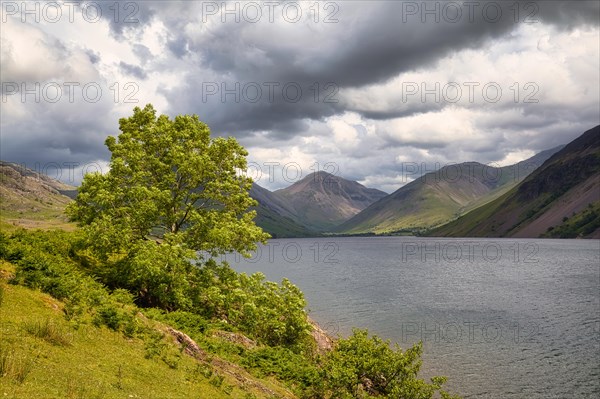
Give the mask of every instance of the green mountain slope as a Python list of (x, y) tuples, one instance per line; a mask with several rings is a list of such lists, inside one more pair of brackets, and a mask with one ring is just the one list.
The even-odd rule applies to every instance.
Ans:
[(437, 171), (426, 174), (399, 189), (388, 196), (374, 203), (354, 217), (333, 230), (338, 233), (355, 234), (372, 232), (377, 233), (388, 233), (400, 231), (418, 231), (445, 223), (504, 194), (522, 180), (561, 147), (540, 153), (529, 159), (510, 166), (498, 168), (474, 162), (469, 162), (446, 166)]
[(263, 188), (254, 183), (250, 191), (250, 196), (258, 202), (258, 206), (254, 209), (258, 212), (255, 220), (256, 224), (271, 235), (273, 238), (302, 237), (315, 236), (318, 234), (309, 230), (309, 229), (295, 221), (295, 216), (293, 211), (285, 201), (280, 198), (277, 194)]
[(431, 232), (435, 236), (477, 236), (500, 237), (537, 237), (555, 229), (559, 232), (561, 226), (569, 222), (569, 217), (592, 218), (585, 223), (576, 223), (567, 229), (583, 236), (598, 236), (598, 230), (590, 231), (591, 227), (596, 223), (594, 214), (582, 214), (588, 207), (595, 209), (600, 201), (600, 125), (589, 130), (548, 159), (544, 164), (530, 175), (521, 183), (499, 198)]
[(376, 189), (368, 188), (358, 183), (322, 171), (313, 173), (303, 179), (284, 189), (278, 190), (274, 193), (290, 205), (294, 211), (295, 219), (300, 223), (316, 231), (327, 231), (354, 216), (374, 202), (386, 196), (385, 192)]

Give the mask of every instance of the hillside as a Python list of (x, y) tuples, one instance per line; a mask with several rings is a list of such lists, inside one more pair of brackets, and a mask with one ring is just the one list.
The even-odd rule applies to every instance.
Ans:
[(344, 179), (326, 172), (321, 171), (312, 173), (301, 180), (284, 189), (277, 190), (275, 194), (288, 203), (294, 211), (296, 220), (300, 223), (316, 231), (327, 231), (354, 216), (374, 202), (386, 196), (384, 192), (376, 189), (368, 188), (356, 182)]
[(294, 211), (276, 194), (254, 183), (250, 191), (250, 196), (258, 202), (258, 206), (256, 207), (257, 215), (254, 222), (274, 238), (301, 237), (316, 236), (317, 234), (295, 221)]
[(557, 233), (565, 229), (576, 236), (599, 237), (600, 220), (593, 210), (597, 208), (600, 200), (600, 126), (596, 126), (577, 138), (551, 157), (539, 168), (530, 175), (521, 183), (499, 198), (469, 213), (458, 219), (431, 232), (435, 236), (476, 236), (499, 237), (539, 237), (556, 229)]
[(3, 227), (9, 228), (16, 226), (33, 228), (42, 227), (50, 227), (73, 228), (73, 225), (68, 223), (63, 210), (71, 200), (67, 195), (72, 195), (76, 188), (62, 183), (36, 172), (16, 164), (0, 161), (0, 212), (2, 217)]
[(420, 230), (445, 223), (463, 214), (504, 194), (527, 176), (561, 147), (539, 153), (531, 158), (513, 165), (498, 168), (474, 162), (469, 162), (446, 166), (434, 172), (430, 172), (407, 184), (388, 196), (374, 203), (354, 217), (333, 230), (338, 233), (353, 234), (372, 232), (383, 233)]
[[(46, 294), (20, 286), (6, 284), (6, 279), (14, 274), (14, 266), (0, 260), (0, 307), (2, 314), (0, 325), (0, 379), (2, 396), (13, 398), (92, 398), (189, 398), (193, 397), (212, 398), (295, 398), (290, 391), (274, 381), (264, 381), (251, 375), (241, 367), (213, 355), (204, 359), (196, 358), (175, 340), (177, 333), (168, 326), (151, 320), (137, 312), (136, 322), (154, 331), (153, 335), (128, 337), (109, 328), (68, 320), (66, 316), (68, 305)], [(223, 346), (229, 344), (226, 340), (214, 338), (214, 342)]]

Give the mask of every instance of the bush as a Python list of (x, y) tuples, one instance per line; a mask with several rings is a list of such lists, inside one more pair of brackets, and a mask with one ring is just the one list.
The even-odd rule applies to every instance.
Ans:
[(301, 355), (297, 354), (286, 348), (278, 347), (263, 347), (248, 351), (241, 363), (244, 366), (255, 371), (259, 376), (275, 376), (279, 379), (297, 384), (300, 391), (305, 391), (312, 387), (319, 385), (321, 380), (318, 369), (315, 363)]
[(177, 329), (182, 331), (191, 336), (198, 336), (204, 334), (208, 327), (209, 323), (205, 318), (198, 314), (186, 311), (178, 311), (168, 312), (158, 309), (149, 309), (143, 312), (149, 317), (155, 320), (163, 322)]
[(440, 388), (446, 379), (442, 377), (434, 377), (430, 384), (417, 377), (421, 364), (422, 344), (417, 344), (403, 352), (397, 345), (393, 350), (388, 342), (382, 340), (376, 336), (370, 337), (367, 330), (354, 330), (351, 337), (339, 341), (334, 350), (327, 355), (322, 370), (323, 389), (321, 393), (324, 397), (340, 399), (381, 397), (386, 398), (431, 399), (437, 391), (445, 399), (455, 398)]
[(285, 278), (281, 284), (266, 281), (263, 273), (257, 273), (251, 276), (236, 273), (227, 265), (209, 264), (201, 269), (200, 277), (200, 284), (203, 289), (199, 290), (197, 302), (199, 306), (195, 310), (202, 313), (205, 317), (218, 320), (222, 320), (237, 327), (252, 338), (264, 344), (272, 346), (284, 346), (300, 350), (306, 342), (311, 327), (308, 322), (304, 308), (306, 304), (302, 292)]

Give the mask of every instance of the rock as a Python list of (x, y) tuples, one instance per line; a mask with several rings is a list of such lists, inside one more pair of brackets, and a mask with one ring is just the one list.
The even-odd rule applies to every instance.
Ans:
[(196, 358), (200, 360), (207, 360), (207, 353), (200, 349), (196, 342), (192, 339), (186, 334), (180, 331), (174, 329), (168, 326), (167, 330), (176, 340), (180, 344), (184, 346), (184, 352), (191, 356)]
[(308, 321), (312, 328), (311, 334), (317, 346), (317, 350), (319, 353), (323, 353), (331, 351), (333, 347), (335, 340), (329, 336), (315, 321), (308, 317)]

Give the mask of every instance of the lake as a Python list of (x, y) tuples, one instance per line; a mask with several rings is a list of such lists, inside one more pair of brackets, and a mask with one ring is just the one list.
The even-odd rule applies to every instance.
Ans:
[(278, 239), (258, 248), (253, 258), (245, 259), (236, 254), (224, 257), (236, 270), (248, 273), (261, 271), (273, 282), (287, 277), (304, 291), (311, 316), (331, 334), (347, 336), (353, 327), (364, 328), (405, 348), (421, 340), (424, 344), (422, 376), (445, 375), (450, 379), (445, 387), (468, 398), (596, 398), (600, 391), (600, 240), (510, 239), (447, 239), (404, 237), (347, 237), (335, 238)]

